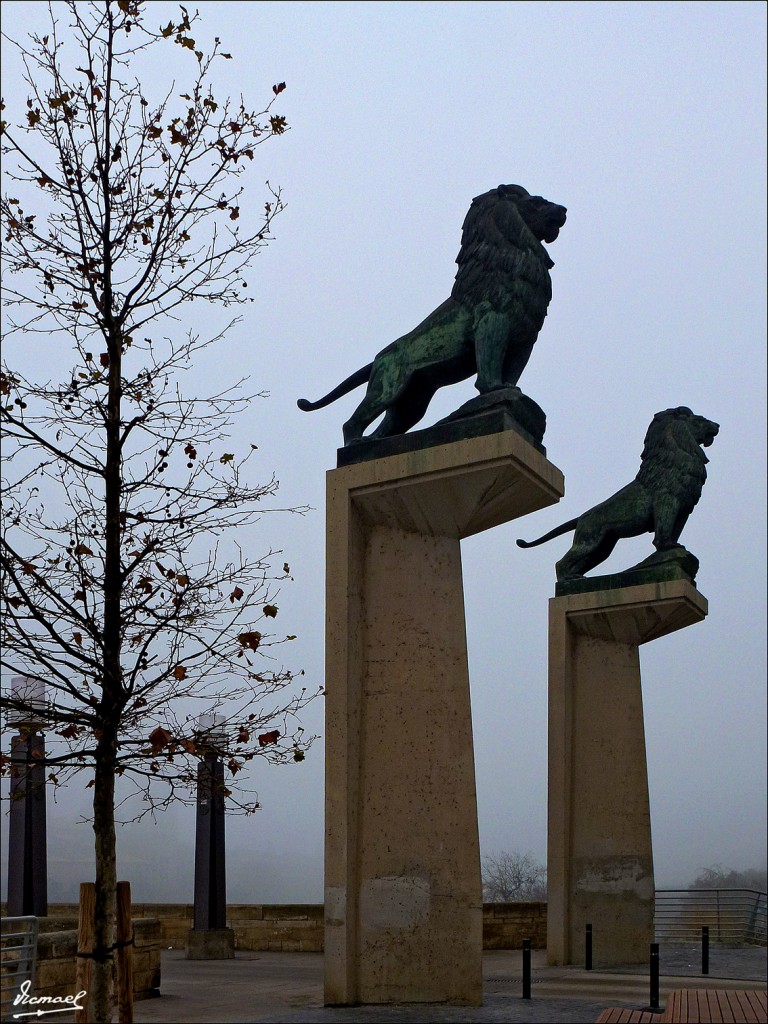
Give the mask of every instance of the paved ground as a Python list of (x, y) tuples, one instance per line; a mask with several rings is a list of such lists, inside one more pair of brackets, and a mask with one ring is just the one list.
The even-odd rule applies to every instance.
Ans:
[[(712, 944), (710, 948), (709, 973), (711, 977), (734, 979), (768, 980), (768, 950), (760, 947), (748, 947), (736, 949)], [(660, 966), (662, 974), (684, 976), (701, 976), (701, 944), (671, 944), (660, 946)], [(647, 974), (647, 968), (628, 966), (619, 969), (620, 973)]]
[[(162, 955), (162, 998), (138, 1002), (135, 1007), (136, 1024), (326, 1024), (378, 1022), (413, 1024), (448, 1022), (557, 1024), (571, 1022), (594, 1022), (602, 1009), (609, 1005), (646, 1006), (649, 998), (648, 979), (641, 969), (629, 968), (587, 972), (579, 968), (547, 968), (543, 951), (534, 951), (532, 1000), (521, 999), (521, 953), (517, 951), (495, 951), (484, 954), (485, 995), (483, 1007), (410, 1006), (326, 1008), (322, 1005), (323, 954), (277, 953), (241, 953), (232, 961), (187, 961), (182, 951), (170, 950)], [(766, 986), (766, 949), (711, 949), (709, 977), (700, 976), (700, 950), (696, 947), (661, 947), (661, 1002), (670, 990), (682, 987), (756, 988)]]

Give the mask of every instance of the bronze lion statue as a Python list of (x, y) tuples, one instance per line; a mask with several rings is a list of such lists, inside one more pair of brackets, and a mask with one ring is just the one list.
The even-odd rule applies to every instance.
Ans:
[(660, 411), (654, 417), (646, 433), (640, 468), (635, 480), (606, 500), (534, 541), (517, 540), (518, 545), (525, 548), (538, 545), (571, 531), (575, 531), (572, 547), (556, 564), (557, 582), (581, 578), (587, 572), (607, 559), (620, 539), (638, 536), (649, 531), (654, 534), (653, 544), (658, 553), (677, 547), (682, 530), (701, 495), (706, 476), (707, 457), (701, 448), (711, 445), (719, 430), (720, 425), (693, 413), (687, 406)]
[(423, 417), (436, 390), (477, 373), (476, 388), (482, 394), (515, 385), (527, 363), (543, 323), (551, 297), (550, 268), (554, 265), (541, 242), (553, 243), (566, 219), (566, 208), (530, 194), (519, 185), (502, 185), (474, 199), (463, 223), (461, 248), (456, 261), (459, 267), (450, 297), (409, 333), (387, 346), (374, 359), (316, 402), (299, 399), (298, 407), (307, 412), (326, 406), (367, 381), (366, 395), (343, 428), (345, 444), (361, 439), (366, 428), (383, 412), (384, 420), (370, 436), (380, 438), (406, 432)]

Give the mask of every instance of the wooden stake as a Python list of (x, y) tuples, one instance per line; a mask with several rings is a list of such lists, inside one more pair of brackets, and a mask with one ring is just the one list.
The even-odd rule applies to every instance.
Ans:
[(117, 991), (118, 1015), (119, 1024), (133, 1024), (133, 939), (130, 882), (120, 880), (117, 884), (116, 901), (116, 937)]
[(75, 1024), (87, 1024), (89, 1017), (89, 1012), (92, 964), (92, 955), (94, 946), (95, 910), (95, 883), (80, 883), (79, 916), (76, 969), (76, 983), (75, 987), (77, 992), (86, 991), (83, 1001), (83, 1008), (75, 1011)]

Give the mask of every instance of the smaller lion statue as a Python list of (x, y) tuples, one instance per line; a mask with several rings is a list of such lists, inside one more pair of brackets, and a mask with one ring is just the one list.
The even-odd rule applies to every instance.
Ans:
[(654, 534), (653, 545), (659, 553), (678, 548), (680, 535), (693, 509), (699, 501), (706, 478), (707, 457), (701, 449), (711, 445), (719, 430), (719, 425), (694, 413), (685, 406), (657, 412), (646, 433), (639, 472), (634, 480), (606, 500), (534, 541), (517, 540), (518, 546), (526, 548), (538, 545), (575, 530), (572, 547), (556, 564), (557, 579), (559, 583), (580, 578), (609, 557), (619, 540), (650, 532)]
[(297, 403), (304, 412), (323, 408), (367, 381), (366, 395), (343, 428), (345, 446), (363, 438), (364, 431), (383, 412), (385, 418), (369, 437), (380, 438), (405, 433), (423, 417), (436, 390), (477, 374), (476, 387), (481, 395), (515, 386), (529, 358), (545, 318), (551, 295), (550, 269), (554, 265), (542, 243), (555, 241), (566, 219), (566, 208), (528, 192), (519, 185), (501, 185), (473, 199), (463, 224), (461, 248), (456, 260), (459, 267), (450, 297), (413, 330), (387, 346), (371, 361), (315, 403), (300, 398)]

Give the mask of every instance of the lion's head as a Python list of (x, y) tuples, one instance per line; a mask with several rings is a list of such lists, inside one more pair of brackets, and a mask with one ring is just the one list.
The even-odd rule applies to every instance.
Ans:
[(505, 294), (510, 278), (526, 282), (548, 303), (551, 293), (548, 270), (554, 265), (542, 243), (555, 241), (566, 219), (566, 208), (538, 196), (532, 196), (520, 185), (501, 185), (473, 199), (462, 228), (462, 245), (456, 261), (459, 267), (452, 293), (453, 298), (463, 302), (478, 302), (488, 297), (494, 303)]
[(720, 430), (718, 424), (692, 412), (689, 407), (676, 407), (656, 413), (646, 433), (643, 452), (641, 458), (645, 459), (651, 455), (662, 445), (672, 443), (686, 449), (700, 446), (709, 447)]
[(719, 431), (718, 424), (692, 412), (689, 407), (676, 407), (659, 412), (653, 418), (645, 437), (638, 480), (648, 487), (663, 487), (666, 491), (678, 494), (686, 504), (691, 502), (691, 507), (698, 501), (706, 475), (707, 457), (701, 449), (712, 444)]
[(554, 242), (566, 220), (566, 207), (553, 203), (540, 196), (531, 196), (522, 186), (510, 185), (500, 185), (496, 191), (500, 199), (506, 204), (513, 203), (525, 224), (537, 240), (549, 243)]

